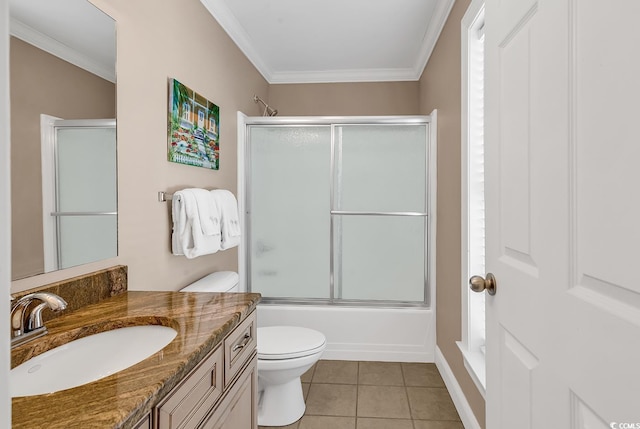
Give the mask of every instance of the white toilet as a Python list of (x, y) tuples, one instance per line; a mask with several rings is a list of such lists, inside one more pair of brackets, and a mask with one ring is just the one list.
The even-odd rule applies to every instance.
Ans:
[[(286, 426), (300, 419), (305, 411), (305, 406), (300, 377), (319, 360), (326, 346), (326, 338), (321, 332), (306, 328), (289, 326), (274, 326), (257, 328), (258, 379), (259, 383), (258, 426)], [(210, 274), (182, 289), (183, 292), (239, 292), (238, 274), (230, 271), (223, 271)]]

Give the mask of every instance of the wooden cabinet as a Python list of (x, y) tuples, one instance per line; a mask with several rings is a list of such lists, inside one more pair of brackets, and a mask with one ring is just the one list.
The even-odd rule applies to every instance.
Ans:
[(152, 423), (151, 414), (148, 414), (134, 426), (134, 429), (152, 429)]
[(257, 328), (255, 312), (251, 316), (247, 318), (231, 333), (224, 339), (225, 381), (225, 388), (229, 385), (252, 355), (256, 352), (257, 344)]
[(154, 410), (154, 429), (206, 429), (210, 428), (241, 429), (257, 429), (256, 402), (257, 386), (256, 327), (255, 311), (237, 327), (182, 380), (158, 405)]
[(257, 357), (254, 356), (250, 365), (242, 374), (230, 390), (228, 394), (217, 409), (207, 418), (200, 429), (226, 429), (257, 428), (257, 405), (256, 401), (257, 381)]

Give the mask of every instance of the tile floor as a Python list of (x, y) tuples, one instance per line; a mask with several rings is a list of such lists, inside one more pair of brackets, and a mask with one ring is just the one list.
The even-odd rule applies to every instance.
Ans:
[(282, 428), (291, 429), (464, 429), (450, 396), (438, 371), (435, 364), (410, 363), (338, 361), (321, 360), (302, 377), (302, 384), (306, 402), (306, 413), (298, 422)]

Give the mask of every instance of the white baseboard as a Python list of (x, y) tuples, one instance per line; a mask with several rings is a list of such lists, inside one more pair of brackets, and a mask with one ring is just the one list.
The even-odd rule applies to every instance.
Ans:
[(449, 365), (440, 349), (436, 345), (435, 356), (435, 363), (440, 373), (451, 396), (465, 429), (482, 429), (476, 418), (462, 390)]
[(351, 349), (346, 349), (336, 348), (334, 344), (328, 343), (320, 359), (327, 360), (367, 361), (389, 362), (434, 363), (434, 354), (424, 350), (410, 352), (386, 351), (384, 346), (377, 347), (374, 345), (365, 348)]

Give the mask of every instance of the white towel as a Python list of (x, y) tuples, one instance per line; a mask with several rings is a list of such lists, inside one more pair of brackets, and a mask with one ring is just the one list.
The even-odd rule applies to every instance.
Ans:
[[(194, 192), (194, 189), (186, 189), (174, 193), (172, 204), (173, 225), (172, 244), (172, 252), (176, 255), (183, 255), (190, 259), (200, 256), (214, 253), (220, 250), (221, 239), (220, 234), (205, 235), (204, 231), (208, 229), (203, 227), (200, 217), (200, 213), (209, 213), (212, 206), (203, 206), (199, 208), (197, 195), (201, 192)], [(207, 202), (206, 198), (201, 201)]]
[(241, 236), (241, 231), (240, 227), (237, 201), (235, 196), (230, 191), (221, 189), (211, 191), (221, 212), (221, 242), (220, 249), (225, 250), (239, 245)]
[(187, 222), (185, 208), (183, 202), (184, 200), (182, 191), (178, 191), (173, 194), (172, 201), (172, 218), (173, 222), (172, 233), (172, 253), (175, 255), (184, 255), (182, 241), (181, 240), (185, 233), (185, 229), (187, 228)]
[(197, 188), (190, 189), (196, 200), (197, 208), (202, 232), (205, 236), (220, 235), (221, 233), (221, 226), (220, 221), (221, 213), (215, 199), (209, 190)]

